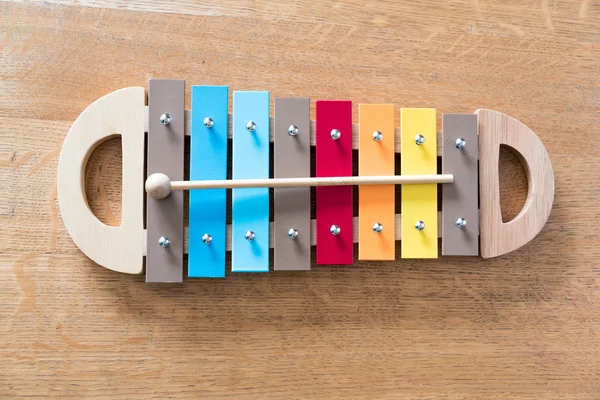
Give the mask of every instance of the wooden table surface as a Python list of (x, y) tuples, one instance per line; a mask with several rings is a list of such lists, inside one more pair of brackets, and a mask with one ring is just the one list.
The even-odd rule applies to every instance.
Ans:
[[(472, 1), (293, 1), (228, 0), (159, 2), (154, 0), (0, 2), (0, 349), (0, 398), (167, 398), (388, 399), (411, 398), (498, 399), (600, 398), (600, 132), (600, 4), (597, 0)], [(56, 175), (59, 150), (69, 127), (86, 106), (111, 91), (128, 86), (146, 86), (149, 78), (185, 78), (188, 109), (190, 84), (229, 85), (230, 89), (269, 90), (275, 96), (351, 99), (355, 104), (388, 102), (400, 107), (436, 107), (440, 127), (441, 112), (471, 112), (480, 107), (495, 109), (519, 119), (538, 134), (549, 151), (556, 178), (555, 204), (547, 226), (527, 247), (497, 259), (459, 258), (379, 263), (361, 262), (352, 267), (316, 267), (309, 273), (234, 274), (221, 281), (188, 281), (178, 285), (146, 285), (143, 276), (126, 276), (103, 269), (86, 258), (71, 241), (61, 220), (56, 197)], [(104, 143), (89, 160), (86, 188), (90, 206), (103, 222), (120, 223), (120, 140)], [(505, 219), (517, 214), (526, 193), (526, 178), (517, 158), (508, 151), (502, 155), (503, 203)]]

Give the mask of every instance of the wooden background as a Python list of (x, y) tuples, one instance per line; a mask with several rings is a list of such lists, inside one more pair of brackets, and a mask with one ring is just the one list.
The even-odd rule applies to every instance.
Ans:
[[(0, 398), (181, 398), (388, 399), (411, 398), (500, 399), (600, 398), (600, 134), (600, 4), (597, 0), (447, 1), (340, 1), (180, 0), (175, 2), (110, 0), (48, 1), (0, 3)], [(230, 89), (270, 90), (273, 96), (309, 96), (313, 99), (347, 98), (356, 102), (392, 102), (398, 107), (437, 107), (439, 128), (441, 112), (470, 112), (482, 106), (507, 113), (533, 128), (549, 151), (556, 178), (555, 206), (544, 230), (527, 247), (498, 259), (462, 258), (386, 263), (359, 262), (353, 267), (316, 267), (311, 272), (229, 276), (224, 281), (188, 281), (179, 285), (146, 285), (143, 276), (124, 276), (93, 265), (72, 243), (61, 220), (56, 199), (56, 174), (59, 149), (71, 124), (86, 106), (105, 94), (126, 86), (147, 86), (148, 78), (184, 78), (187, 84), (229, 85)], [(86, 185), (91, 207), (105, 223), (120, 223), (120, 141), (102, 144), (89, 161)], [(515, 156), (508, 152), (502, 156), (503, 204), (506, 219), (518, 213), (525, 195), (525, 175)]]

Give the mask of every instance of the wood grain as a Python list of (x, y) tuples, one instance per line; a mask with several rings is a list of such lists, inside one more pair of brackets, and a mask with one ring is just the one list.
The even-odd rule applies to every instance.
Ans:
[[(540, 139), (528, 127), (511, 117), (493, 110), (481, 109), (476, 111), (477, 118), (479, 141), (479, 198), (481, 206), (479, 210), (481, 257), (488, 258), (504, 255), (523, 246), (535, 237), (544, 227), (552, 210), (554, 198), (554, 174), (548, 153)], [(528, 178), (528, 194), (522, 209), (516, 217), (507, 223), (503, 223), (499, 192), (499, 157), (501, 144), (511, 148), (518, 154)]]
[[(144, 87), (133, 87), (118, 90), (100, 98), (85, 109), (73, 124), (64, 141), (60, 152), (57, 176), (57, 197), (63, 222), (72, 240), (82, 252), (97, 264), (114, 271), (137, 274), (144, 271), (144, 259), (142, 254), (144, 234), (144, 202), (140, 192), (143, 186), (140, 182), (144, 177), (144, 146), (145, 137), (141, 117), (143, 113), (145, 98)], [(88, 157), (97, 146), (118, 135), (123, 145), (123, 181), (121, 202), (123, 217), (118, 227), (104, 224), (92, 213), (85, 196), (86, 192), (84, 185)], [(152, 223), (148, 223), (148, 236), (153, 239)], [(181, 152), (183, 155), (183, 130), (181, 130)], [(180, 250), (180, 273), (182, 268), (182, 250)], [(181, 203), (180, 212), (182, 212), (183, 197), (180, 193)], [(175, 243), (177, 239), (173, 233), (169, 232)], [(179, 248), (182, 249), (183, 240), (179, 240)], [(149, 253), (156, 252), (155, 248), (150, 248)], [(165, 171), (174, 177), (173, 171)], [(179, 225), (183, 224), (182, 217)]]
[[(434, 399), (597, 399), (600, 392), (600, 242), (599, 111), (600, 107), (600, 4), (594, 1), (504, 2), (465, 1), (379, 2), (191, 1), (97, 1), (79, 2), (0, 3), (0, 303), (0, 398), (151, 398)], [(270, 90), (272, 97), (348, 98), (357, 103), (395, 103), (395, 124), (399, 125), (399, 107), (436, 107), (439, 131), (442, 112), (469, 113), (484, 107), (504, 112), (530, 127), (547, 147), (555, 173), (555, 203), (548, 224), (532, 242), (515, 252), (491, 261), (468, 257), (357, 263), (354, 267), (319, 267), (306, 272), (230, 276), (222, 282), (190, 280), (175, 286), (146, 285), (143, 277), (118, 274), (94, 265), (73, 244), (62, 223), (56, 201), (57, 154), (74, 119), (92, 102), (115, 89), (146, 84), (152, 77), (183, 79), (189, 84), (226, 84), (232, 90)], [(92, 208), (102, 220), (120, 221), (120, 140), (106, 142), (90, 157), (87, 193)], [(516, 215), (526, 196), (524, 171), (511, 153), (500, 154), (503, 217)]]

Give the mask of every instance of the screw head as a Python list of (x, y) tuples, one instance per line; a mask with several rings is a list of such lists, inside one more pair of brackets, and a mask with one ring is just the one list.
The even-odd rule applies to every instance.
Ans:
[(330, 228), (330, 233), (335, 236), (339, 235), (341, 232), (341, 228), (337, 225), (332, 225)]
[(294, 125), (290, 125), (288, 129), (288, 134), (291, 136), (296, 136), (298, 134), (299, 130), (299, 128), (298, 127)]
[(416, 221), (415, 226), (416, 229), (420, 231), (424, 230), (425, 228), (425, 223), (423, 221), (419, 220), (420, 221)]
[(251, 241), (255, 239), (255, 233), (252, 231), (250, 230), (245, 233), (245, 239), (249, 241)]
[(458, 228), (462, 229), (466, 227), (467, 225), (467, 220), (461, 217), (457, 219), (455, 223)]
[(251, 120), (246, 123), (246, 128), (248, 132), (254, 132), (256, 128), (256, 123), (253, 121)]
[(202, 237), (202, 242), (205, 244), (211, 244), (212, 240), (212, 236), (207, 233), (205, 233)]
[(462, 150), (466, 145), (466, 141), (462, 138), (457, 138), (455, 144), (456, 142), (456, 147), (458, 150)]
[(374, 131), (372, 135), (373, 139), (376, 141), (381, 141), (383, 138), (383, 134), (379, 131)]
[(373, 228), (373, 231), (377, 233), (381, 233), (383, 229), (383, 228), (382, 224), (378, 223), (375, 223), (372, 228)]
[(332, 140), (338, 140), (341, 136), (341, 132), (337, 129), (332, 129), (330, 133)]
[(160, 120), (161, 124), (165, 125), (169, 125), (171, 123), (172, 119), (172, 118), (169, 113), (164, 113), (160, 116)]
[(423, 135), (419, 134), (415, 136), (415, 143), (420, 146), (421, 145), (424, 143), (425, 139), (425, 137)]
[(158, 241), (159, 246), (160, 246), (164, 248), (170, 247), (169, 246), (171, 242), (168, 238), (169, 237), (161, 236)]
[(297, 238), (299, 234), (297, 230), (293, 228), (290, 228), (288, 231), (288, 236), (292, 239), (297, 239)]
[(214, 124), (214, 122), (211, 117), (206, 117), (203, 122), (204, 126), (207, 128), (212, 128)]

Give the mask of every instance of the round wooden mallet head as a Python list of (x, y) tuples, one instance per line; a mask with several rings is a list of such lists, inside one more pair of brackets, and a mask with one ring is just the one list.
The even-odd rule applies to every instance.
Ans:
[(160, 173), (154, 173), (148, 177), (145, 183), (145, 189), (147, 194), (151, 197), (155, 199), (160, 200), (166, 198), (170, 194), (171, 190), (171, 182), (168, 176), (164, 174)]

